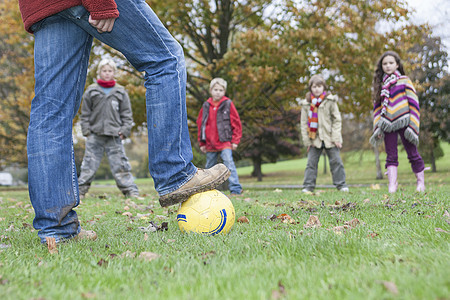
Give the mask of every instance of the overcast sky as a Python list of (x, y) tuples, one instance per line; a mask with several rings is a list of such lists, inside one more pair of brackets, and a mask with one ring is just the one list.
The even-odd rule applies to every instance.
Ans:
[[(433, 33), (438, 36), (440, 36), (446, 48), (448, 54), (450, 51), (450, 0), (435, 0), (431, 1), (421, 0), (407, 0), (408, 6), (415, 9), (413, 16), (412, 21), (417, 24), (428, 23), (433, 27)], [(450, 57), (449, 60), (450, 63)]]

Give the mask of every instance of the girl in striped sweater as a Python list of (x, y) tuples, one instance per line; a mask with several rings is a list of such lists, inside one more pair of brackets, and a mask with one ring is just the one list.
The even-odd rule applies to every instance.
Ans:
[(397, 144), (399, 135), (404, 146), (413, 171), (417, 179), (417, 191), (422, 192), (425, 190), (424, 176), (424, 162), (418, 151), (420, 116), (418, 97), (410, 79), (405, 74), (399, 55), (395, 52), (391, 51), (387, 51), (380, 58), (377, 64), (373, 80), (373, 99), (374, 105), (373, 118), (374, 131), (370, 141), (374, 146), (384, 141), (387, 155), (385, 167), (386, 166), (389, 183), (389, 193), (395, 193), (398, 185), (397, 180), (398, 157)]

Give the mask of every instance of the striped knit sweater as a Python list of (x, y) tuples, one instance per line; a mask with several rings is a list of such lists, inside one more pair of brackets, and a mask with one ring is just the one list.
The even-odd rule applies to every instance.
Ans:
[(374, 132), (370, 139), (370, 143), (374, 145), (381, 143), (384, 138), (384, 132), (392, 132), (407, 127), (405, 131), (405, 138), (417, 146), (419, 142), (420, 111), (418, 97), (410, 79), (406, 75), (401, 75), (397, 78), (397, 82), (389, 87), (389, 94), (385, 102), (385, 109), (383, 109), (383, 101), (374, 105), (373, 116), (373, 120)]

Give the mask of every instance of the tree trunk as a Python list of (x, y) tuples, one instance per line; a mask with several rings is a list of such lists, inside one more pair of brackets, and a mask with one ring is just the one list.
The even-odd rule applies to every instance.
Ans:
[(381, 169), (381, 165), (380, 163), (378, 147), (376, 146), (374, 146), (374, 151), (376, 162), (376, 170), (377, 174), (376, 179), (383, 179), (383, 174)]
[(327, 174), (327, 160), (326, 151), (323, 151), (324, 164), (323, 167), (323, 174)]
[(436, 166), (435, 158), (434, 153), (434, 148), (433, 146), (435, 145), (432, 145), (431, 153), (430, 158), (431, 163), (432, 167), (432, 172), (435, 173), (437, 171)]
[(257, 181), (262, 181), (262, 172), (261, 167), (262, 161), (260, 157), (253, 157), (252, 160), (253, 164), (253, 168), (252, 175), (253, 177), (257, 177)]

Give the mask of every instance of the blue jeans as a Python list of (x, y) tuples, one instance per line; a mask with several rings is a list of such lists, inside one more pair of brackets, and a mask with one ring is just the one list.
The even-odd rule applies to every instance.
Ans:
[(206, 152), (206, 164), (205, 168), (207, 169), (212, 167), (217, 163), (218, 155), (220, 154), (224, 164), (226, 165), (229, 170), (230, 170), (231, 174), (228, 180), (230, 192), (236, 194), (241, 194), (242, 190), (242, 186), (240, 185), (238, 176), (236, 168), (234, 162), (231, 149), (225, 149), (218, 152)]
[(145, 73), (146, 101), (148, 132), (149, 169), (155, 183), (155, 189), (162, 196), (177, 189), (191, 179), (198, 170), (192, 163), (193, 155), (188, 130), (185, 95), (186, 77), (184, 55), (181, 47), (170, 34), (147, 4), (142, 0), (116, 0), (120, 16), (116, 19), (112, 32), (99, 34), (88, 22), (89, 13), (81, 6), (74, 7), (49, 17), (33, 25), (32, 29), (35, 33), (35, 97), (32, 102), (27, 142), (30, 198), (35, 211), (34, 225), (42, 242), (48, 237), (55, 237), (57, 242), (62, 238), (71, 238), (80, 231), (77, 215), (73, 208), (79, 204), (78, 186), (72, 140), (72, 121), (79, 108), (85, 83), (93, 37), (121, 52), (137, 70)]

